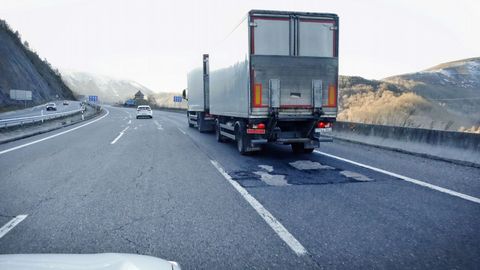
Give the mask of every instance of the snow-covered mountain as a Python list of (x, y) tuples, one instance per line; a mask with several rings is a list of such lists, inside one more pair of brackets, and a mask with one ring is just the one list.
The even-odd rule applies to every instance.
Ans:
[(478, 119), (480, 118), (480, 57), (460, 60), (441, 64), (423, 71), (395, 76), (384, 79), (384, 81), (402, 85), (406, 87), (411, 91), (427, 99), (435, 102), (455, 112), (470, 114)]
[(63, 81), (78, 95), (97, 95), (101, 101), (109, 103), (115, 103), (119, 102), (122, 103), (127, 99), (132, 98), (137, 91), (141, 91), (144, 95), (148, 96), (153, 94), (153, 91), (137, 82), (130, 80), (118, 79), (107, 76), (83, 72), (64, 70), (61, 73)]

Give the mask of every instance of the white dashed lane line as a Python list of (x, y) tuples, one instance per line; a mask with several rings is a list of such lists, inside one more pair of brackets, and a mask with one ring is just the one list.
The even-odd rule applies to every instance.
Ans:
[(211, 160), (211, 162), (213, 165), (224, 177), (240, 194), (255, 210), (260, 216), (273, 230), (293, 251), (296, 255), (301, 256), (306, 255), (308, 252), (298, 240), (259, 202), (243, 188), (240, 184), (233, 180), (231, 176), (227, 173), (225, 171), (217, 161)]
[(177, 127), (178, 130), (185, 135), (186, 135), (186, 132), (181, 129), (182, 128)]
[(16, 226), (28, 216), (29, 215), (19, 215), (15, 217), (3, 226), (0, 229), (0, 239)]
[(124, 134), (127, 129), (130, 127), (128, 126), (123, 130), (119, 133), (119, 134), (111, 143), (112, 145), (116, 143)]

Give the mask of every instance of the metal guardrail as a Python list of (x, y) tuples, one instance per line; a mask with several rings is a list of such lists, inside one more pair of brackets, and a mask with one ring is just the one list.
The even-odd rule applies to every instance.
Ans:
[(22, 117), (5, 119), (0, 119), (0, 129), (10, 127), (22, 125), (26, 124), (30, 124), (38, 122), (42, 122), (42, 124), (45, 120), (49, 120), (63, 117), (76, 114), (84, 111), (86, 109), (83, 107), (79, 109), (63, 112), (48, 114), (33, 116)]

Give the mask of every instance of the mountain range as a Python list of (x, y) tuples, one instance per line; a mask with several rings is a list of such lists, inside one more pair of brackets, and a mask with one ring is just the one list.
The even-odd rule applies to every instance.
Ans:
[(365, 123), (458, 131), (480, 132), (480, 57), (467, 59), (444, 63), (422, 71), (394, 76), (379, 80), (368, 80), (360, 77), (340, 76), (339, 83), (339, 113), (338, 120)]
[(119, 79), (108, 76), (84, 72), (66, 70), (62, 70), (61, 75), (64, 82), (78, 95), (97, 95), (100, 101), (108, 103), (122, 103), (127, 99), (133, 98), (133, 97), (138, 90), (148, 97), (153, 94), (153, 91), (137, 82), (131, 80)]

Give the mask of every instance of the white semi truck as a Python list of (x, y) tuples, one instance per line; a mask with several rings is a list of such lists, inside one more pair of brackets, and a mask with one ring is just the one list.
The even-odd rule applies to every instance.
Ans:
[(320, 143), (322, 133), (330, 131), (337, 115), (338, 77), (338, 37), (339, 21), (337, 15), (328, 13), (285, 12), (277, 11), (251, 10), (243, 20), (213, 52), (203, 56), (203, 65), (188, 73), (188, 92), (183, 94), (188, 100), (187, 118), (190, 127), (197, 126), (200, 131), (215, 131), (217, 141), (222, 142), (228, 139), (236, 141), (238, 150), (241, 154), (262, 149), (262, 145), (272, 142), (291, 145), (293, 151), (297, 153), (311, 153)]

